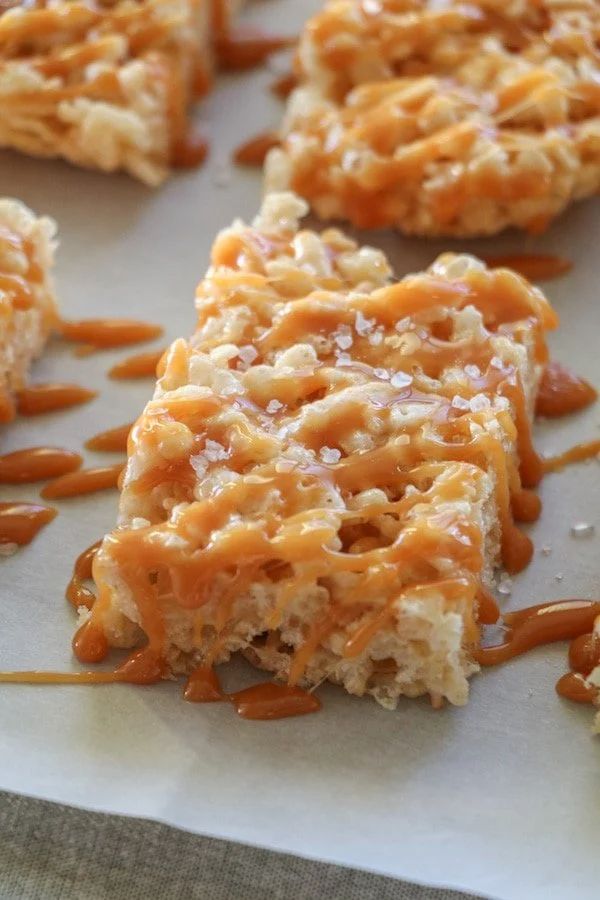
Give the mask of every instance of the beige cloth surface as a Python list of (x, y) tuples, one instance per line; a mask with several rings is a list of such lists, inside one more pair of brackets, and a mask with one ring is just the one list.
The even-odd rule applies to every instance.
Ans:
[(312, 900), (317, 897), (338, 900), (474, 900), (470, 896), (452, 891), (431, 889), (362, 872), (209, 838), (196, 836), (153, 822), (99, 814), (0, 792), (0, 900), (148, 900), (239, 900)]

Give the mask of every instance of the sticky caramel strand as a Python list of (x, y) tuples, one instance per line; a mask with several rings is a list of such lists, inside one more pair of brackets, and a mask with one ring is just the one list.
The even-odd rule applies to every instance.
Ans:
[(556, 684), (557, 693), (567, 699), (580, 703), (596, 703), (599, 695), (598, 686), (588, 679), (594, 669), (600, 665), (600, 602), (593, 600), (568, 599), (546, 604), (540, 604), (503, 615), (506, 628), (505, 641), (498, 645), (482, 647), (474, 653), (481, 666), (492, 666), (506, 662), (535, 648), (553, 642), (570, 640), (569, 661), (571, 671), (562, 676)]

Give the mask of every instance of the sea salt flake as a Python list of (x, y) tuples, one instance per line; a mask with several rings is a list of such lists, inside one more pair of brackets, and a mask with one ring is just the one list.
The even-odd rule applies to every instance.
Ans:
[(383, 329), (380, 325), (376, 330), (371, 332), (368, 336), (368, 341), (371, 346), (379, 346), (383, 341)]
[(493, 356), (490, 362), (490, 366), (497, 369), (501, 370), (505, 367), (501, 358), (497, 356)]
[(481, 375), (481, 371), (478, 366), (473, 364), (469, 364), (464, 367), (464, 371), (466, 375), (470, 378), (479, 378)]
[(214, 462), (227, 459), (229, 454), (225, 447), (218, 442), (208, 439), (205, 441), (204, 455), (209, 462)]
[(390, 374), (387, 369), (383, 368), (376, 368), (372, 371), (376, 378), (386, 381), (390, 379)]
[(359, 336), (367, 336), (375, 324), (375, 319), (367, 319), (360, 310), (356, 312), (355, 321), (355, 330)]
[(208, 468), (208, 462), (206, 458), (202, 454), (198, 454), (190, 457), (189, 461), (197, 477), (200, 478), (204, 477)]
[(341, 350), (347, 350), (351, 347), (353, 343), (353, 339), (351, 334), (338, 333), (334, 337), (335, 342)]
[(408, 330), (412, 324), (410, 317), (405, 317), (398, 321), (395, 326), (395, 330), (399, 332), (403, 332)]
[(330, 448), (325, 446), (320, 449), (319, 453), (321, 460), (325, 463), (330, 464), (334, 464), (338, 462), (341, 458), (341, 453), (338, 449)]
[(275, 399), (271, 399), (267, 405), (266, 410), (267, 413), (272, 414), (283, 408), (283, 404), (279, 401)]
[(541, 551), (542, 555), (547, 557), (551, 555), (552, 549), (549, 545), (546, 545), (542, 546)]
[(457, 409), (464, 410), (468, 410), (470, 407), (469, 402), (464, 398), (456, 394), (451, 401), (451, 406)]
[(489, 398), (485, 395), (480, 393), (471, 398), (469, 402), (469, 406), (472, 412), (477, 412), (485, 410), (490, 408), (490, 402)]
[(239, 370), (243, 371), (247, 370), (252, 363), (258, 356), (258, 352), (252, 345), (247, 345), (239, 348), (238, 354), (239, 360), (237, 367)]
[(562, 581), (564, 577), (563, 573), (560, 572), (555, 574), (555, 579), (557, 582), (561, 582)]
[(511, 579), (507, 577), (503, 577), (499, 582), (497, 588), (497, 592), (502, 596), (509, 596), (512, 594), (512, 590), (513, 584)]
[(593, 536), (595, 533), (595, 526), (590, 523), (580, 522), (572, 525), (570, 529), (570, 535), (574, 538), (587, 538)]
[(408, 375), (407, 373), (401, 372), (395, 372), (391, 377), (390, 382), (393, 387), (400, 388), (407, 387), (411, 384), (413, 380), (412, 376)]
[(351, 365), (351, 358), (349, 354), (344, 352), (338, 352), (336, 355), (336, 367), (340, 367), (347, 366)]
[(149, 520), (143, 517), (135, 517), (130, 521), (129, 527), (133, 530), (139, 529), (147, 527), (151, 524)]

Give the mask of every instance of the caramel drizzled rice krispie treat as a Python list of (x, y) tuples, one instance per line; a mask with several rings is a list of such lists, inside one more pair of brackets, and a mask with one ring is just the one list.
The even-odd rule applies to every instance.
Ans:
[(476, 668), (470, 652), (479, 645), (479, 620), (491, 620), (487, 589), (499, 564), (514, 572), (528, 563), (532, 546), (515, 524), (536, 497), (521, 486), (535, 484), (541, 472), (528, 433), (534, 398), (546, 357), (544, 331), (556, 322), (543, 294), (508, 269), (491, 271), (471, 256), (444, 255), (427, 271), (394, 282), (385, 256), (330, 229), (320, 235), (298, 227), (307, 206), (292, 194), (269, 195), (252, 227), (238, 222), (217, 237), (209, 271), (197, 290), (198, 326), (190, 341), (177, 340), (167, 352), (155, 394), (131, 432), (117, 529), (105, 538), (93, 565), (98, 597), (87, 624), (115, 647), (143, 644), (166, 676), (221, 662), (238, 650), (282, 679), (309, 686), (328, 678), (356, 694), (369, 693), (391, 707), (401, 694), (466, 702), (468, 677)]
[(18, 200), (0, 199), (0, 423), (10, 421), (14, 415), (14, 393), (25, 385), (31, 361), (40, 354), (48, 336), (58, 319), (50, 271), (53, 266), (55, 225), (49, 218), (38, 218)]
[(109, 172), (124, 170), (151, 185), (158, 185), (185, 150), (187, 110), (193, 96), (209, 88), (212, 65), (210, 41), (210, 0), (47, 0), (33, 4), (14, 5), (0, 16), (0, 147), (10, 147), (32, 155), (64, 158), (76, 164)]
[(489, 235), (509, 226), (540, 232), (573, 201), (597, 193), (600, 185), (600, 4), (595, 0), (416, 0), (331, 0), (305, 27), (299, 47), (300, 87), (291, 95), (281, 132), (282, 148), (273, 150), (266, 165), (268, 189), (291, 188), (306, 198), (321, 217), (347, 219), (359, 227), (395, 226), (409, 235)]

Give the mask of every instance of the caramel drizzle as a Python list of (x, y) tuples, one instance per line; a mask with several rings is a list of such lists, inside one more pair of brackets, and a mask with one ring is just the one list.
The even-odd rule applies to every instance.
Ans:
[(55, 518), (57, 511), (53, 508), (37, 504), (15, 501), (17, 502), (0, 502), (0, 544), (14, 544), (21, 546), (30, 543), (41, 529)]
[(164, 329), (160, 326), (135, 320), (110, 318), (75, 321), (62, 321), (59, 325), (61, 336), (66, 340), (80, 344), (76, 351), (77, 355), (86, 355), (97, 350), (118, 348), (151, 340), (162, 335)]
[[(0, 257), (9, 260), (14, 256), (18, 258), (26, 257), (26, 272), (0, 271), (0, 289), (3, 329), (8, 327), (10, 333), (13, 327), (18, 330), (27, 326), (14, 321), (15, 316), (28, 311), (36, 304), (36, 311), (40, 318), (40, 323), (43, 331), (47, 333), (55, 323), (56, 313), (52, 298), (43, 284), (44, 274), (42, 267), (37, 261), (35, 245), (33, 241), (3, 225), (0, 225)], [(18, 385), (12, 384), (8, 376), (8, 371), (1, 371), (0, 376), (0, 423), (7, 423), (14, 419), (16, 412), (16, 405), (13, 391)], [(39, 285), (42, 289), (38, 297), (37, 290)]]
[(297, 38), (267, 34), (258, 30), (238, 27), (230, 30), (216, 39), (216, 49), (219, 65), (222, 69), (236, 71), (249, 69), (260, 65), (273, 53), (292, 46), (296, 43)]
[(118, 487), (119, 479), (125, 464), (121, 462), (114, 465), (84, 469), (66, 474), (49, 482), (41, 491), (41, 496), (47, 499), (65, 499)]
[[(229, 701), (240, 718), (252, 720), (273, 720), (309, 714), (321, 710), (321, 704), (317, 697), (301, 688), (269, 682), (256, 685), (231, 694), (223, 694), (216, 674), (213, 670), (202, 667), (189, 675), (184, 692), (185, 699), (191, 702), (216, 702)], [(0, 672), (0, 683), (35, 684), (92, 685), (122, 683), (144, 685), (155, 684), (164, 674), (161, 664), (154, 656), (146, 651), (138, 651), (128, 658), (123, 665), (113, 671), (97, 671), (64, 673), (60, 672), (27, 671), (19, 672)], [(82, 662), (97, 662), (104, 658), (107, 649), (102, 636), (95, 635), (83, 645), (85, 632), (80, 630), (73, 641), (76, 654)]]
[(30, 483), (60, 476), (78, 469), (82, 463), (82, 457), (75, 452), (60, 448), (50, 447), (34, 447), (16, 451), (0, 456), (0, 483), (8, 483), (15, 484)]
[(272, 148), (279, 146), (280, 141), (278, 136), (275, 132), (267, 131), (259, 134), (238, 146), (234, 153), (234, 162), (239, 165), (255, 167), (260, 167), (263, 165), (267, 155)]
[(600, 664), (600, 635), (596, 629), (600, 614), (600, 601), (572, 599), (537, 605), (503, 615), (507, 629), (507, 638), (502, 644), (480, 648), (473, 654), (481, 666), (492, 666), (503, 663), (536, 647), (557, 641), (570, 640), (569, 659), (571, 670), (557, 681), (556, 690), (559, 695), (574, 702), (587, 704), (597, 702), (599, 694), (598, 688), (587, 680), (593, 669)]
[(279, 77), (273, 81), (270, 87), (272, 93), (277, 97), (283, 100), (287, 99), (287, 98), (298, 85), (298, 78), (292, 71)]
[(114, 379), (134, 379), (146, 377), (156, 377), (158, 365), (165, 352), (164, 348), (159, 350), (130, 356), (116, 364), (109, 370), (109, 376)]
[(128, 445), (128, 438), (134, 423), (126, 423), (126, 424), (104, 431), (100, 432), (93, 436), (85, 442), (85, 447), (90, 450), (104, 452), (126, 452)]
[(597, 391), (584, 379), (578, 376), (569, 369), (554, 361), (546, 365), (541, 381), (536, 402), (536, 414), (548, 417), (559, 417), (582, 409), (594, 402), (597, 398)]
[(189, 131), (184, 137), (174, 142), (171, 151), (171, 164), (174, 168), (185, 169), (196, 168), (204, 163), (208, 156), (210, 148), (209, 143), (205, 136), (194, 131)]
[[(0, 683), (35, 684), (99, 684), (126, 683), (140, 685), (156, 684), (164, 675), (164, 669), (154, 656), (143, 650), (135, 653), (127, 659), (123, 665), (113, 671), (58, 672), (44, 671), (0, 672)], [(95, 655), (90, 644), (90, 661), (99, 662), (98, 650)]]
[(549, 473), (557, 471), (568, 465), (588, 460), (600, 454), (600, 440), (575, 445), (562, 453), (544, 460), (544, 472)]
[(237, 714), (242, 718), (253, 720), (272, 720), (303, 715), (319, 711), (322, 705), (317, 697), (309, 692), (297, 687), (269, 682), (258, 684), (234, 693), (227, 694), (223, 692), (214, 669), (202, 665), (188, 677), (184, 691), (184, 698), (191, 702), (218, 702), (229, 701), (233, 706)]
[(62, 410), (88, 402), (97, 396), (97, 392), (74, 384), (47, 383), (43, 384), (31, 385), (17, 393), (17, 408), (20, 415), (31, 416)]
[(588, 600), (565, 600), (549, 604), (541, 604), (504, 615), (503, 619), (508, 629), (506, 641), (500, 645), (489, 647), (483, 647), (474, 652), (475, 659), (483, 666), (497, 665), (524, 653), (538, 646), (557, 641), (576, 638), (590, 631), (596, 618), (600, 613), (600, 602)]
[(555, 279), (569, 272), (574, 267), (570, 260), (555, 255), (533, 254), (509, 254), (505, 255), (484, 257), (486, 264), (492, 268), (504, 267), (512, 269), (531, 281), (543, 281)]
[(317, 697), (306, 691), (297, 687), (266, 682), (229, 695), (230, 700), (239, 716), (246, 719), (257, 720), (271, 720), (310, 714), (320, 710), (321, 704)]
[(99, 540), (84, 550), (77, 558), (74, 565), (72, 575), (65, 592), (65, 596), (69, 603), (77, 609), (82, 606), (91, 610), (96, 599), (94, 592), (85, 584), (85, 580), (91, 580), (92, 576), (92, 569), (93, 561), (97, 553), (102, 542)]

